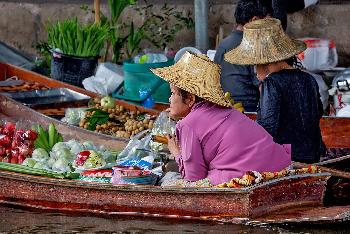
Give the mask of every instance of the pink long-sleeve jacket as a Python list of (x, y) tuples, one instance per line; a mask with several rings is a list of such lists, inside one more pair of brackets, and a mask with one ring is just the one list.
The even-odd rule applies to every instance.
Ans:
[(235, 109), (228, 109), (206, 102), (200, 102), (194, 106), (189, 114), (183, 119), (177, 123), (176, 132), (180, 147), (180, 155), (175, 156), (179, 167), (180, 172), (184, 179), (192, 181), (208, 178), (213, 185), (226, 182), (235, 177), (240, 177), (247, 171), (253, 170), (260, 172), (268, 171), (273, 172), (281, 170), (291, 164), (291, 158), (290, 145), (280, 145), (274, 142), (272, 137), (259, 125)]

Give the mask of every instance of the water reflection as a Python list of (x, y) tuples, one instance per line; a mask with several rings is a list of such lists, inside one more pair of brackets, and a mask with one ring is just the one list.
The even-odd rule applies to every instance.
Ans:
[[(0, 207), (0, 234), (7, 233), (235, 233), (242, 234), (299, 233), (329, 233), (330, 229), (318, 228), (314, 229), (307, 229), (304, 227), (293, 227), (287, 226), (283, 227), (257, 226), (252, 226), (228, 224), (209, 223), (166, 219), (156, 219), (128, 217), (122, 216), (110, 218), (102, 217), (53, 213), (23, 210), (18, 208), (4, 207)], [(335, 230), (331, 233), (347, 233), (340, 230)]]

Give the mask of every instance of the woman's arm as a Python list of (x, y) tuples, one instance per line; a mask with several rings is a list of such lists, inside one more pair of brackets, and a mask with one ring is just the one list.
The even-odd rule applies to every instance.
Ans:
[(179, 171), (183, 178), (190, 181), (194, 181), (206, 178), (208, 173), (208, 168), (204, 160), (204, 157), (199, 139), (196, 135), (192, 128), (188, 126), (180, 124), (177, 128), (177, 136), (179, 143), (180, 148), (179, 149), (179, 154), (176, 155), (175, 158), (179, 166)]

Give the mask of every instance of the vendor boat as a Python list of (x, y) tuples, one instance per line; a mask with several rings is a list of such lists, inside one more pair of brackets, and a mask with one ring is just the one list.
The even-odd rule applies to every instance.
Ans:
[(55, 179), (21, 174), (12, 172), (0, 171), (0, 204), (56, 211), (83, 212), (111, 215), (128, 215), (203, 220), (240, 223), (259, 222), (283, 223), (288, 222), (298, 222), (323, 223), (344, 221), (349, 219), (350, 206), (323, 207), (322, 202), (326, 184), (329, 174), (306, 174), (289, 176), (262, 183), (251, 187), (238, 189), (226, 188), (190, 188), (147, 186), (120, 186), (104, 183), (94, 183), (75, 180)]
[[(169, 217), (194, 219), (217, 220), (224, 222), (239, 222), (247, 223), (256, 221), (273, 223), (286, 222), (335, 222), (348, 220), (350, 216), (350, 208), (349, 204), (333, 207), (323, 207), (322, 203), (329, 174), (295, 175), (267, 182), (247, 188), (238, 189), (220, 188), (164, 188), (153, 186), (117, 186), (109, 184), (87, 182), (75, 180), (55, 179), (4, 171), (0, 171), (0, 203), (35, 208), (67, 211), (133, 215), (147, 215), (157, 217)], [(47, 126), (52, 122), (65, 139), (75, 139), (79, 141), (84, 141), (88, 140), (115, 150), (122, 150), (126, 145), (128, 139), (115, 137), (90, 131), (70, 125), (49, 117), (6, 96), (0, 94), (0, 117), (13, 122), (27, 120)], [(97, 95), (80, 88), (67, 84), (6, 64), (0, 64), (0, 76), (7, 78), (16, 76), (20, 79), (46, 89), (55, 88), (66, 88), (91, 97), (96, 97)], [(350, 118), (324, 118), (321, 123), (323, 136), (328, 147), (349, 147), (350, 142), (346, 130), (350, 125)], [(138, 110), (153, 114), (157, 112), (117, 100), (117, 103), (131, 110)], [(344, 127), (344, 131), (337, 132), (338, 124)], [(325, 162), (322, 166), (326, 168), (332, 168)], [(335, 185), (336, 191), (345, 191)]]
[(126, 145), (129, 139), (122, 138), (118, 138), (103, 134), (101, 134), (78, 127), (66, 124), (61, 121), (55, 119), (42, 114), (11, 99), (3, 95), (0, 95), (0, 119), (2, 120), (14, 122), (22, 122), (23, 127), (30, 129), (32, 124), (39, 124), (43, 126), (49, 126), (50, 123), (54, 123), (57, 129), (63, 136), (65, 140), (75, 139), (79, 141), (91, 141), (98, 145), (103, 145), (109, 148), (117, 150), (122, 150)]

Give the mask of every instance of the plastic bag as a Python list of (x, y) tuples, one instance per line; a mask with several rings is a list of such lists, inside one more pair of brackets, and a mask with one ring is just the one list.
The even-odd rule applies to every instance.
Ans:
[(85, 116), (86, 112), (85, 112), (87, 108), (66, 108), (65, 111), (65, 117), (62, 118), (61, 121), (67, 123), (71, 125), (78, 126), (80, 122), (81, 119), (85, 118)]
[(124, 79), (123, 74), (122, 67), (115, 64), (109, 63), (104, 63), (100, 64), (95, 75), (88, 78), (84, 79), (82, 83), (85, 89), (105, 96), (110, 94), (119, 87), (122, 83)]
[(150, 131), (146, 130), (139, 133), (132, 137), (127, 145), (122, 152), (118, 155), (117, 162), (121, 162), (127, 160), (141, 159), (142, 158), (147, 156), (152, 153), (150, 148), (149, 145), (151, 140), (151, 136), (150, 134), (146, 135)]
[[(171, 135), (175, 133), (176, 125), (176, 121), (173, 120), (169, 117), (168, 112), (164, 111), (160, 113), (158, 117), (154, 123), (154, 126), (152, 130), (151, 135), (161, 136), (165, 136), (166, 135), (171, 134)], [(150, 144), (152, 150), (157, 151), (159, 151), (164, 150), (165, 146), (164, 148), (165, 145), (157, 142), (153, 142), (153, 140)]]
[(333, 68), (337, 65), (338, 61), (338, 57), (335, 44), (332, 40), (316, 38), (301, 38), (307, 45), (307, 49), (297, 56), (302, 61), (302, 65), (309, 71), (315, 71), (329, 69)]

